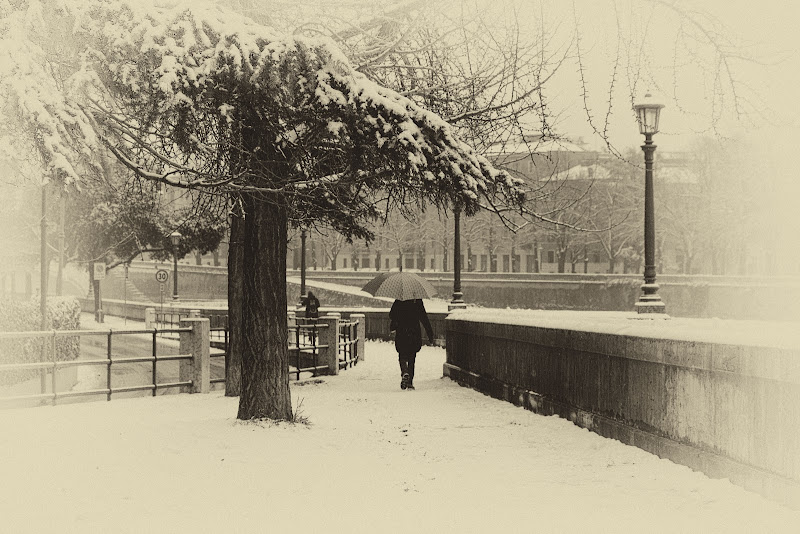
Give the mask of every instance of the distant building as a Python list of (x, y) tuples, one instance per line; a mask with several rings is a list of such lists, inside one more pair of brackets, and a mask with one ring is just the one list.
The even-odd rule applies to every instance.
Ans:
[[(566, 226), (539, 223), (512, 234), (495, 216), (487, 214), (462, 219), (461, 235), (462, 271), (510, 273), (516, 272), (641, 273), (643, 269), (643, 156), (637, 147), (620, 156), (590, 147), (581, 141), (529, 139), (494, 146), (488, 157), (498, 166), (527, 181), (542, 197), (538, 210)], [(709, 173), (695, 154), (657, 150), (655, 163), (656, 239), (657, 272), (664, 274), (800, 275), (800, 261), (796, 249), (780, 245), (780, 240), (768, 232), (769, 221), (757, 227), (747, 212), (747, 199), (758, 191), (758, 182), (751, 180), (745, 193), (734, 189), (724, 171)], [(388, 228), (376, 228), (376, 239), (367, 247), (362, 241), (349, 245), (337, 234), (323, 236), (309, 231), (306, 244), (307, 269), (370, 270), (453, 271), (452, 214), (426, 213), (422, 220), (412, 223), (396, 218)], [(291, 269), (299, 269), (301, 261), (299, 231), (290, 239), (286, 265)], [(225, 264), (225, 254), (199, 258), (203, 264)]]

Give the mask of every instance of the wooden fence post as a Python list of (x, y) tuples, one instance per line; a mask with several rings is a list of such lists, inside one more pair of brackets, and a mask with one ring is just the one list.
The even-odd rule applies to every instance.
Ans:
[(319, 353), (320, 357), (319, 360), (321, 365), (328, 365), (328, 375), (338, 375), (339, 371), (338, 350), (340, 313), (328, 313), (327, 315), (319, 318), (318, 323), (321, 327), (318, 333)]
[(188, 391), (192, 393), (208, 393), (210, 389), (210, 319), (190, 317), (181, 319), (180, 326), (193, 328), (190, 332), (181, 332), (179, 354), (192, 354), (192, 360), (179, 360), (179, 381), (192, 380), (192, 385)]
[(355, 328), (356, 336), (357, 340), (356, 345), (356, 349), (357, 361), (365, 361), (365, 352), (364, 348), (365, 344), (366, 326), (366, 315), (357, 313), (350, 315), (350, 320), (359, 322)]

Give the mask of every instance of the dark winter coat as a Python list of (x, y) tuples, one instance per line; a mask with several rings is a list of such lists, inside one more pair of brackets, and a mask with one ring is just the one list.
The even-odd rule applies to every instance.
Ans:
[(309, 291), (306, 299), (305, 318), (319, 318), (319, 311), (320, 303), (316, 296), (311, 292)]
[(420, 323), (425, 328), (429, 341), (433, 342), (433, 331), (422, 300), (418, 299), (403, 301), (395, 300), (389, 313), (390, 321), (390, 330), (395, 332), (395, 347), (399, 354), (417, 353), (422, 345)]

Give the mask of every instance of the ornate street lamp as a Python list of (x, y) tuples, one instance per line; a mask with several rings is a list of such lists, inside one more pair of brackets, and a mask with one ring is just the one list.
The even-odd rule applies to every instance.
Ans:
[(178, 301), (178, 277), (177, 254), (177, 250), (181, 240), (183, 236), (176, 230), (169, 235), (172, 246), (173, 252), (173, 295), (172, 297), (174, 301)]
[(652, 96), (648, 93), (641, 102), (634, 105), (638, 120), (640, 133), (645, 136), (645, 144), (641, 147), (644, 152), (645, 160), (645, 195), (644, 218), (644, 252), (645, 256), (644, 283), (641, 287), (642, 293), (638, 301), (635, 305), (637, 312), (641, 314), (650, 313), (665, 314), (665, 305), (657, 293), (659, 287), (656, 283), (655, 252), (655, 231), (653, 169), (654, 154), (656, 147), (652, 140), (652, 136), (658, 132), (660, 111), (665, 105), (653, 101)]
[(448, 311), (467, 308), (463, 300), (463, 295), (461, 285), (461, 260), (460, 237), (460, 217), (461, 209), (459, 205), (454, 205), (454, 256), (453, 260), (454, 270), (454, 278), (453, 299), (448, 306)]

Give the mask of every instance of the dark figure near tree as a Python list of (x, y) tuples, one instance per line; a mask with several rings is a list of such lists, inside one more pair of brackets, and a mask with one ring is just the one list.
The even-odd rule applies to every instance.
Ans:
[(305, 318), (304, 320), (306, 325), (310, 325), (311, 327), (307, 332), (309, 341), (312, 345), (316, 345), (316, 323), (318, 323), (320, 302), (316, 296), (309, 290), (305, 299)]
[(319, 316), (319, 311), (320, 303), (317, 297), (309, 290), (305, 299), (305, 317), (317, 319)]
[(395, 333), (395, 346), (398, 353), (401, 372), (401, 389), (414, 389), (413, 382), (416, 356), (422, 345), (422, 340), (420, 324), (425, 328), (429, 342), (433, 343), (433, 331), (422, 300), (416, 299), (404, 301), (395, 300), (390, 311), (390, 330)]

